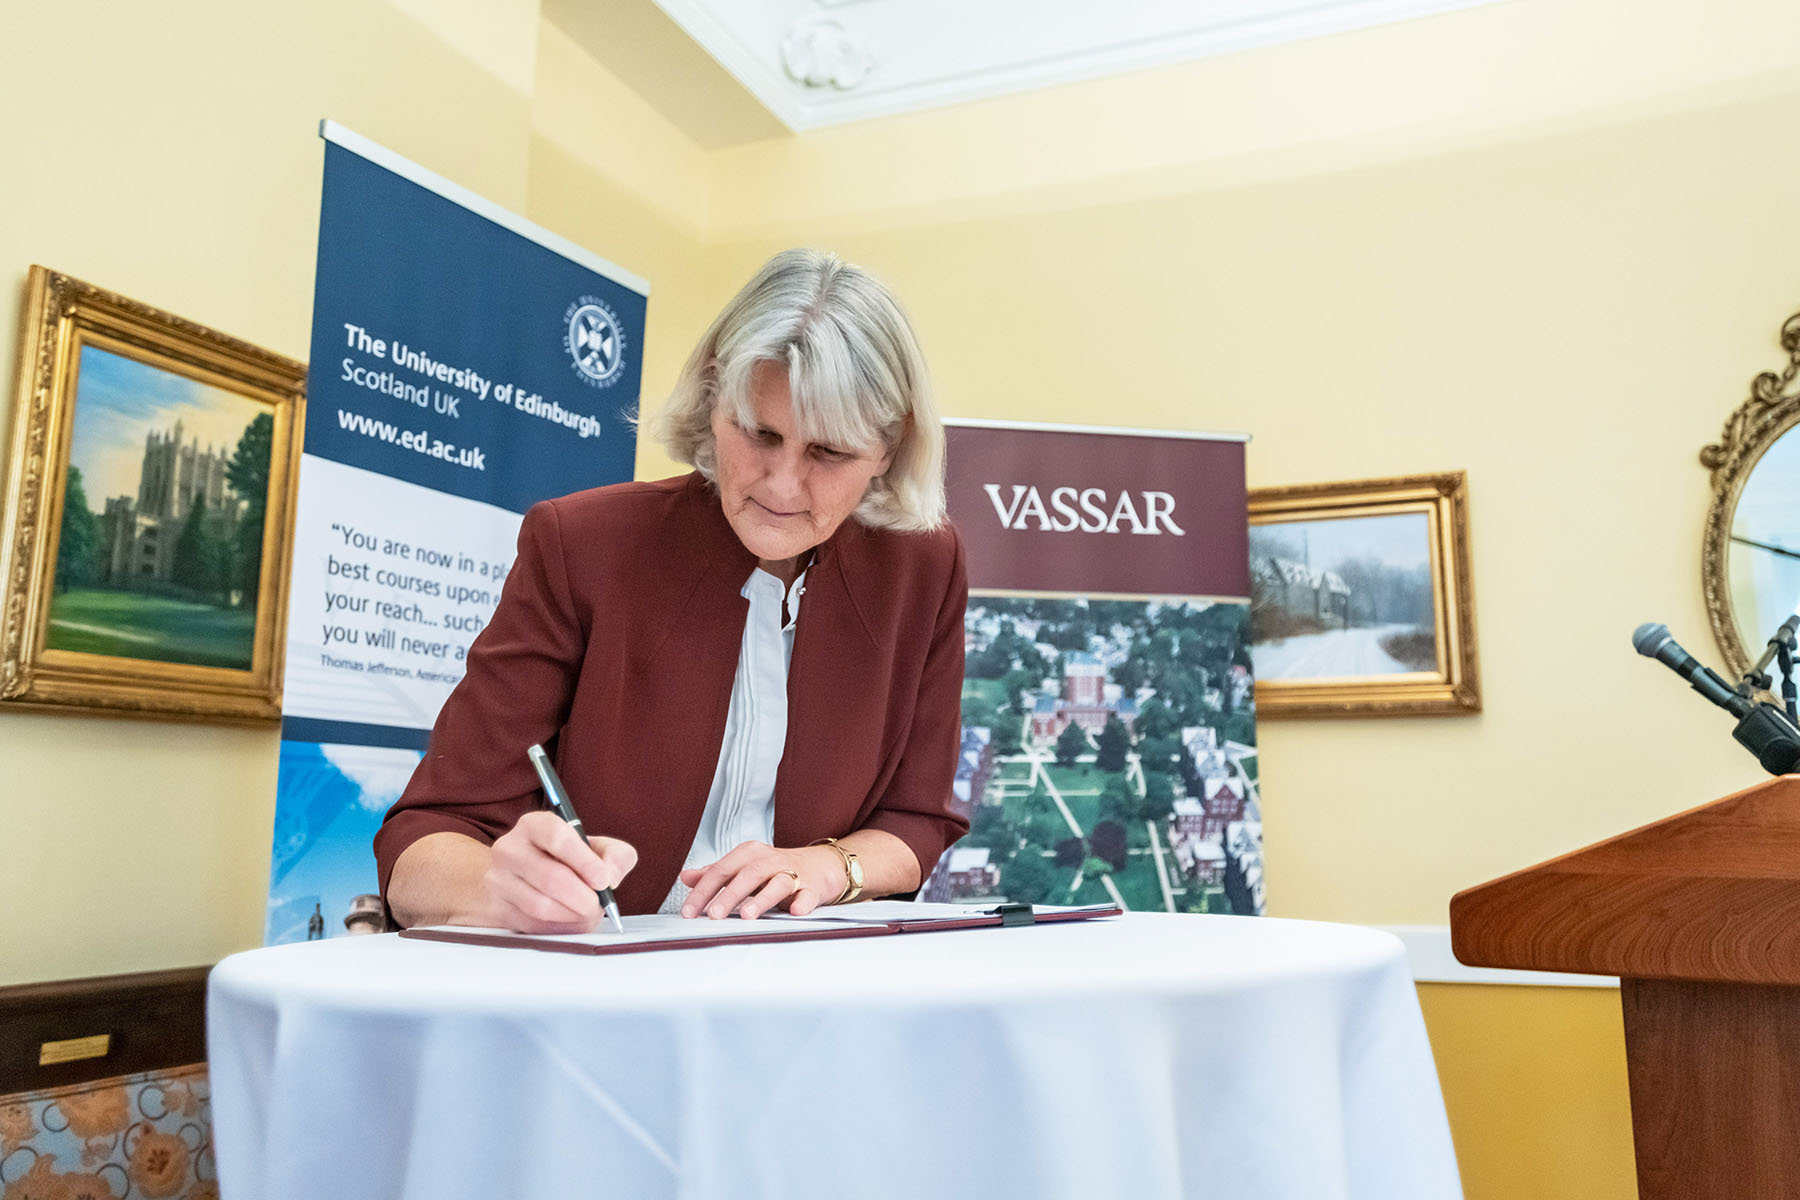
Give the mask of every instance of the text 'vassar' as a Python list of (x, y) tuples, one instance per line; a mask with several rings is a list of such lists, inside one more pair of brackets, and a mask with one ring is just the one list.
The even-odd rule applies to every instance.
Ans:
[(1174, 520), (1175, 499), (1169, 492), (1140, 491), (1142, 513), (1131, 492), (1122, 491), (1111, 502), (1105, 489), (1058, 487), (1051, 491), (1048, 508), (1037, 487), (1012, 484), (1010, 503), (1002, 496), (1002, 485), (991, 483), (983, 485), (1004, 527), (1016, 530), (1027, 528), (1027, 522), (1035, 520), (1037, 530), (1048, 532), (1069, 532), (1077, 529), (1092, 533), (1121, 533), (1121, 522), (1126, 522), (1132, 534), (1156, 535), (1166, 532), (1185, 537), (1185, 532)]

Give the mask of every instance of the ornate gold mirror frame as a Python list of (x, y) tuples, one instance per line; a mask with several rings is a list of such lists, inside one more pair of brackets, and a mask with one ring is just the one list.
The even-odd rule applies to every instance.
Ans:
[(1762, 372), (1752, 381), (1749, 398), (1727, 419), (1720, 441), (1701, 450), (1700, 462), (1711, 470), (1713, 498), (1705, 526), (1702, 563), (1702, 581), (1709, 620), (1731, 677), (1741, 676), (1777, 626), (1800, 605), (1800, 431), (1800, 390), (1794, 383), (1800, 372), (1800, 312), (1783, 322), (1779, 340), (1789, 359), (1782, 372)]

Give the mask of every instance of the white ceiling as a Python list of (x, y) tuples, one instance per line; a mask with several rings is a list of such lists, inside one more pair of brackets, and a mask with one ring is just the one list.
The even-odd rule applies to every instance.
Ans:
[(1350, 30), (1494, 2), (1498, 0), (1105, 0), (1100, 4), (1071, 0), (652, 0), (782, 123), (793, 131), (930, 108), (1043, 86)]

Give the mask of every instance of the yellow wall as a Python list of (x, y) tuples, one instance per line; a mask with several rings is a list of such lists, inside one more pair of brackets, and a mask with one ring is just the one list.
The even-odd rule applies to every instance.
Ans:
[[(815, 217), (723, 237), (716, 259), (737, 278), (772, 249), (827, 226), (829, 243), (889, 278), (916, 314), (950, 414), (1249, 431), (1252, 486), (1463, 468), (1469, 471), (1474, 583), (1485, 712), (1473, 718), (1265, 722), (1261, 729), (1272, 906), (1278, 914), (1381, 923), (1441, 923), (1452, 891), (1754, 782), (1759, 768), (1729, 740), (1729, 722), (1628, 646), (1639, 621), (1665, 619), (1696, 653), (1711, 655), (1698, 578), (1699, 537), (1710, 490), (1697, 457), (1760, 370), (1781, 364), (1774, 331), (1800, 298), (1785, 264), (1800, 260), (1800, 234), (1786, 189), (1754, 186), (1800, 113), (1800, 89), (1713, 106), (1308, 175), (1054, 207), (1034, 192), (1010, 212), (969, 217), (955, 204)], [(910, 119), (841, 132), (821, 177), (855, 179), (894, 171), (893, 146), (911, 144)], [(771, 169), (794, 153), (785, 145), (764, 151)]]
[[(1587, 3), (1506, 5), (1340, 38), (722, 152), (721, 187), (749, 199), (717, 233), (720, 263), (736, 278), (778, 245), (819, 239), (890, 278), (916, 314), (950, 414), (1249, 431), (1252, 486), (1463, 468), (1470, 474), (1474, 578), (1485, 712), (1466, 719), (1264, 722), (1261, 727), (1271, 907), (1275, 914), (1382, 923), (1442, 923), (1453, 891), (1746, 785), (1760, 772), (1729, 740), (1729, 723), (1627, 646), (1639, 621), (1666, 620), (1695, 652), (1712, 659), (1697, 567), (1709, 485), (1697, 458), (1760, 371), (1782, 364), (1774, 330), (1799, 301), (1800, 232), (1777, 160), (1800, 109), (1793, 68), (1800, 14), (1781, 6)], [(1425, 985), (1421, 989), (1470, 1198), (1627, 1197), (1636, 1194), (1616, 992)]]
[[(326, 116), (671, 288), (668, 302), (653, 292), (647, 386), (666, 389), (683, 335), (660, 323), (681, 319), (683, 283), (702, 269), (692, 185), (684, 202), (677, 186), (697, 169), (673, 149), (654, 173), (641, 132), (657, 130), (652, 115), (622, 110), (605, 79), (580, 71), (553, 30), (542, 29), (535, 0), (451, 4), (344, 0), (297, 7), (187, 0), (174, 17), (168, 7), (77, 2), (10, 6), (0, 21), (0, 98), (11, 118), (0, 130), (0, 154), (8, 181), (0, 229), (0, 361), (13, 376), (25, 269), (36, 261), (299, 359), (307, 357), (322, 156), (316, 122)], [(261, 941), (273, 814), (277, 731), (6, 711), (0, 726), (0, 984), (210, 963)], [(566, 111), (610, 105), (613, 135), (629, 134), (640, 173), (597, 141), (569, 151), (566, 119), (539, 106), (539, 81)], [(9, 440), (15, 399), (9, 385), (0, 399), (0, 437)], [(667, 195), (646, 194), (646, 173)]]
[[(1130, 110), (1128, 80), (991, 104), (971, 116), (929, 114), (728, 153), (721, 168), (734, 190), (766, 202), (720, 236), (720, 261), (737, 277), (775, 246), (817, 237), (890, 278), (917, 316), (950, 414), (1249, 431), (1252, 486), (1463, 468), (1470, 476), (1474, 578), (1485, 712), (1468, 719), (1266, 722), (1260, 727), (1272, 912), (1283, 915), (1384, 923), (1442, 923), (1453, 891), (1746, 785), (1760, 772), (1729, 740), (1729, 723), (1627, 645), (1639, 621), (1666, 620), (1696, 653), (1713, 658), (1698, 582), (1699, 536), (1710, 492), (1697, 457), (1760, 370), (1781, 365), (1774, 330), (1800, 299), (1792, 274), (1800, 249), (1788, 188), (1759, 185), (1800, 111), (1800, 90), (1770, 86), (1760, 67), (1751, 80), (1672, 80), (1681, 96), (1639, 94), (1495, 133), (1515, 98), (1497, 97), (1463, 131), (1377, 128), (1360, 147), (1293, 145), (1273, 129), (1251, 150), (1202, 143), (1190, 156), (1119, 177), (1058, 178), (1039, 122), (1080, 111), (1071, 93), (1117, 105), (1085, 118), (1089, 134)], [(1616, 992), (1430, 985), (1422, 990), (1470, 1197), (1630, 1197), (1635, 1186)], [(1306, 80), (1294, 59), (1322, 69), (1323, 43), (1262, 54), (1269, 77)], [(1421, 28), (1451, 29), (1450, 17), (1392, 35), (1427, 63)], [(1015, 174), (1048, 178), (1008, 192), (997, 158)], [(1217, 85), (1238, 100), (1259, 90), (1242, 79)], [(1372, 53), (1386, 44), (1374, 33), (1344, 40)], [(973, 176), (967, 204), (943, 179)], [(1486, 29), (1513, 5), (1467, 17)], [(1406, 61), (1377, 57), (1380, 65), (1407, 79)]]
[[(661, 396), (698, 328), (769, 251), (798, 241), (829, 245), (889, 278), (917, 317), (949, 414), (1248, 431), (1253, 486), (1466, 468), (1485, 713), (1468, 719), (1266, 722), (1261, 729), (1272, 908), (1279, 915), (1384, 923), (1442, 923), (1452, 891), (1752, 782), (1758, 772), (1712, 712), (1626, 645), (1637, 622), (1661, 619), (1708, 658), (1697, 555), (1708, 484), (1696, 458), (1759, 371), (1779, 364), (1773, 330), (1796, 305), (1800, 233), (1782, 164), (1799, 109), (1800, 7), (1761, 0), (1697, 7), (1677, 0), (1516, 3), (947, 110), (721, 149), (704, 149), (521, 0), (495, 5), (342, 0), (297, 11), (189, 0), (178, 18), (89, 1), (9, 12), (0, 46), (0, 91), (17, 117), (0, 134), (0, 158), (13, 168), (0, 242), (0, 359), (14, 360), (19, 280), (36, 260), (292, 355), (305, 356), (320, 155), (313, 122), (327, 115), (652, 279), (645, 401)], [(0, 712), (0, 983), (204, 963), (260, 939), (276, 751), (274, 732)], [(1624, 1196), (1633, 1187), (1616, 992), (1428, 985), (1421, 988), (1471, 1197)], [(669, 469), (647, 446), (638, 473)]]
[(1637, 1195), (1618, 991), (1606, 989), (1422, 984), (1418, 990), (1436, 1061), (1467, 1200), (1634, 1200)]

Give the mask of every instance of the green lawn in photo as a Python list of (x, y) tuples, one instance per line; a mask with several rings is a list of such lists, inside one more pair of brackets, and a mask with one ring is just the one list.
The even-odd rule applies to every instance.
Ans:
[(1109, 778), (1109, 774), (1090, 767), (1064, 767), (1052, 765), (1044, 769), (1064, 799), (1072, 814), (1085, 832), (1090, 832), (1099, 818), (1099, 793)]
[(1012, 787), (1028, 787), (1033, 774), (1032, 766), (1029, 762), (1019, 761), (1001, 761), (990, 781), (1003, 781)]
[(1040, 850), (1052, 850), (1057, 842), (1072, 835), (1058, 808), (1046, 793), (1040, 797), (1026, 789), (1009, 792), (1003, 803), (1006, 818), (1014, 824), (1019, 834)]
[[(1124, 870), (1111, 873), (1111, 877), (1128, 911), (1165, 911), (1166, 907), (1153, 861), (1147, 855), (1130, 857)], [(1054, 887), (1045, 903), (1056, 904), (1107, 904), (1115, 902), (1099, 876), (1084, 875), (1080, 887), (1071, 892), (1069, 887), (1076, 873), (1075, 868), (1059, 868)]]
[(962, 689), (962, 698), (966, 700), (974, 698), (988, 702), (997, 706), (1007, 701), (1007, 695), (1000, 680), (965, 678)]
[(1133, 911), (1164, 911), (1166, 906), (1154, 861), (1149, 854), (1131, 856), (1124, 871), (1114, 873), (1113, 880), (1125, 902), (1127, 908)]
[(1100, 799), (1098, 795), (1081, 795), (1064, 793), (1064, 801), (1071, 813), (1086, 835), (1091, 836), (1095, 825), (1102, 819), (1100, 813)]
[(1078, 791), (1097, 790), (1103, 786), (1109, 775), (1097, 769), (1090, 763), (1066, 767), (1059, 764), (1045, 764), (1045, 770), (1060, 791), (1066, 792), (1073, 790)]
[(46, 639), (48, 649), (222, 668), (250, 669), (253, 657), (256, 614), (250, 610), (227, 609), (163, 596), (114, 590), (73, 588), (53, 596)]
[(1100, 876), (1089, 875), (1083, 877), (1082, 885), (1071, 893), (1064, 891), (1067, 898), (1063, 903), (1080, 905), (1113, 903), (1112, 897), (1103, 884)]

